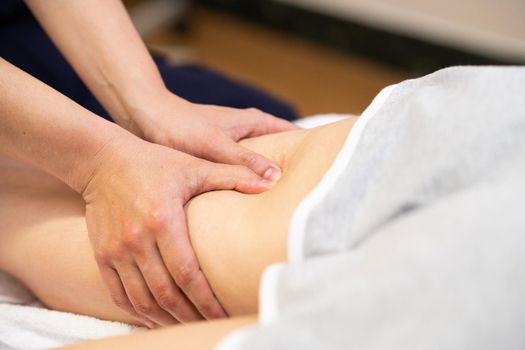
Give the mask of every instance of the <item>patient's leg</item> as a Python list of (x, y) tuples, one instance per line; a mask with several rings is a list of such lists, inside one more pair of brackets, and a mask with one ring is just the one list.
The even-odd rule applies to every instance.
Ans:
[[(56, 179), (32, 167), (5, 158), (0, 161), (0, 220), (2, 227), (0, 234), (0, 268), (17, 277), (45, 304), (52, 309), (94, 316), (99, 318), (139, 324), (133, 318), (114, 305), (99, 274), (88, 236), (84, 215), (84, 203), (79, 196)], [(230, 315), (256, 313), (258, 278), (263, 268), (275, 260), (284, 260), (284, 249), (269, 243), (259, 247), (252, 242), (248, 234), (241, 236), (231, 231), (222, 235), (219, 245), (216, 240), (208, 243), (199, 223), (190, 223), (191, 232), (197, 233), (198, 241), (193, 244), (199, 259), (217, 263), (204, 271), (209, 278), (213, 289), (220, 291), (219, 299)], [(200, 222), (212, 220), (210, 215), (204, 213), (196, 219)], [(248, 254), (246, 261), (236, 253), (241, 246), (244, 254)], [(244, 281), (237, 281), (237, 276), (250, 276)], [(250, 249), (258, 251), (251, 254), (257, 260), (249, 259)], [(240, 214), (234, 205), (229, 205), (236, 215)], [(250, 221), (246, 213), (239, 219)], [(221, 234), (221, 229), (217, 228), (217, 235)], [(283, 252), (275, 257), (275, 251)], [(246, 208), (244, 201), (239, 206)], [(228, 220), (229, 226), (236, 223)], [(190, 210), (195, 218), (195, 210)]]
[(131, 323), (137, 322), (113, 304), (100, 278), (87, 234), (84, 216), (84, 206), (80, 197), (56, 179), (36, 169), (2, 157), (0, 175), (0, 220), (2, 227), (0, 234), (0, 268), (17, 277), (43, 302), (50, 308)]
[(214, 348), (221, 339), (229, 333), (239, 328), (254, 324), (256, 320), (255, 316), (248, 316), (246, 317), (236, 317), (222, 320), (202, 321), (181, 325), (177, 325), (162, 329), (137, 333), (130, 335), (78, 343), (61, 349), (66, 350), (111, 350), (115, 349), (132, 350), (154, 349), (158, 350), (179, 349), (204, 350), (210, 350)]
[[(248, 314), (257, 312), (257, 294), (260, 275), (265, 267), (272, 263), (286, 259), (287, 232), (291, 216), (298, 203), (321, 179), (337, 154), (354, 120), (349, 120), (309, 131), (302, 130), (260, 137), (245, 141), (244, 145), (276, 161), (283, 168), (283, 177), (272, 190), (259, 195), (247, 195), (232, 191), (219, 191), (207, 193), (196, 198), (188, 205), (188, 221), (191, 241), (203, 270), (220, 302), (231, 316)], [(94, 316), (104, 319), (135, 323), (134, 319), (114, 305), (99, 275), (90, 244), (84, 217), (84, 204), (79, 196), (56, 179), (34, 168), (0, 156), (0, 221), (2, 228), (0, 235), (0, 268), (14, 275), (30, 288), (43, 303), (53, 309)]]
[[(0, 234), (0, 268), (16, 276), (22, 281), (50, 308), (94, 316), (104, 319), (135, 323), (131, 317), (113, 305), (99, 276), (88, 238), (84, 218), (84, 207), (80, 198), (56, 179), (31, 167), (0, 157), (0, 220), (2, 227)], [(211, 349), (218, 340), (235, 328), (255, 322), (255, 318), (233, 318), (225, 321), (203, 322), (163, 330), (91, 342), (75, 345), (71, 349), (143, 349), (147, 348), (164, 349), (182, 348), (201, 349)]]

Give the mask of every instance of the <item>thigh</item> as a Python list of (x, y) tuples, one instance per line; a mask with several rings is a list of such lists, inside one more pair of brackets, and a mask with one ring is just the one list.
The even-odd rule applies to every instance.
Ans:
[(138, 333), (130, 335), (103, 339), (75, 344), (61, 349), (66, 350), (106, 350), (121, 349), (130, 350), (155, 349), (159, 350), (166, 349), (178, 349), (209, 350), (213, 349), (224, 336), (233, 331), (243, 327), (255, 324), (256, 320), (255, 316), (247, 316), (243, 317), (235, 317), (223, 320), (201, 321), (188, 324), (171, 326), (167, 328)]
[[(82, 198), (57, 179), (35, 168), (16, 161), (0, 157), (0, 220), (3, 229), (0, 233), (0, 268), (18, 278), (46, 305), (52, 309), (97, 317), (103, 319), (134, 323), (134, 319), (114, 305), (99, 274), (88, 235)], [(265, 267), (274, 262), (285, 260), (286, 226), (273, 230), (273, 234), (260, 234), (269, 225), (259, 225), (251, 214), (258, 209), (250, 204), (249, 196), (230, 191), (223, 191), (201, 195), (188, 218), (190, 238), (200, 263), (214, 291), (230, 315), (253, 314), (257, 309), (257, 295), (260, 275)], [(221, 207), (226, 211), (218, 211), (217, 206)], [(231, 213), (238, 219), (231, 220)], [(246, 215), (240, 213), (244, 210)]]
[(94, 316), (99, 318), (133, 323), (133, 319), (114, 306), (99, 275), (90, 244), (84, 217), (84, 204), (79, 195), (55, 178), (31, 166), (0, 156), (0, 220), (2, 227), (0, 234), (0, 268), (21, 280), (44, 304), (53, 309)]

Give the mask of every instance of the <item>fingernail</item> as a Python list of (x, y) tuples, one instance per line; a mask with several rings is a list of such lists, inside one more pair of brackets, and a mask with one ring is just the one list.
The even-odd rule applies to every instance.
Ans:
[(263, 177), (264, 179), (269, 181), (273, 183), (277, 182), (281, 177), (281, 171), (278, 167), (274, 166), (273, 166), (269, 168), (264, 172)]

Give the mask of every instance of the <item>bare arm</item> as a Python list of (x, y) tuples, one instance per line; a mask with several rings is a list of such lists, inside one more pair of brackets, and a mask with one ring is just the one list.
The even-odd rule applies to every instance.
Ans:
[(143, 141), (123, 129), (96, 116), (57, 92), (13, 66), (4, 60), (0, 60), (0, 152), (35, 165), (54, 175), (83, 195), (86, 205), (86, 215), (90, 236), (103, 277), (110, 288), (112, 299), (133, 317), (150, 326), (157, 324), (166, 325), (181, 321), (197, 320), (203, 318), (182, 293), (178, 286), (182, 287), (192, 295), (196, 304), (206, 307), (206, 316), (213, 317), (224, 315), (199, 267), (187, 236), (183, 204), (195, 194), (215, 189), (236, 189), (252, 193), (267, 189), (269, 185), (246, 168), (214, 164), (162, 146)]
[(56, 176), (78, 192), (84, 190), (90, 175), (96, 167), (96, 159), (100, 151), (111, 139), (131, 137), (131, 135), (111, 123), (99, 118), (59, 93), (0, 58), (0, 151), (33, 164)]
[[(89, 234), (102, 275), (116, 303), (130, 313), (141, 315), (158, 324), (166, 325), (174, 322), (225, 316), (200, 269), (190, 245), (182, 206), (195, 194), (216, 189), (231, 189), (251, 193), (264, 191), (273, 186), (281, 175), (278, 166), (266, 158), (239, 145), (236, 141), (248, 136), (293, 129), (291, 124), (255, 110), (247, 111), (193, 104), (178, 97), (166, 90), (156, 67), (130, 20), (121, 2), (117, 0), (66, 1), (27, 0), (28, 5), (59, 48), (94, 94), (120, 125), (156, 145), (140, 141), (113, 142), (100, 153), (102, 165), (96, 170), (82, 193), (87, 205), (86, 215)], [(212, 161), (246, 167), (219, 165), (189, 157), (186, 153)], [(158, 145), (167, 146), (183, 152), (171, 151)], [(61, 149), (52, 149), (59, 154)]]
[(132, 118), (134, 114), (145, 112), (146, 106), (154, 101), (164, 89), (164, 85), (156, 66), (131, 21), (121, 1), (115, 0), (98, 0), (80, 1), (58, 0), (51, 1), (27, 0), (27, 4), (54, 42), (95, 96), (118, 123), (134, 132), (138, 132)]
[(154, 62), (137, 32), (120, 0), (99, 0), (81, 1), (59, 0), (25, 0), (28, 5), (46, 31), (85, 83), (118, 124), (147, 140), (183, 151), (196, 156), (217, 162), (243, 165), (270, 180), (275, 180), (279, 171), (277, 165), (266, 158), (236, 144), (241, 138), (295, 129), (292, 124), (254, 109), (242, 110), (231, 108), (194, 104), (180, 98), (167, 90)]

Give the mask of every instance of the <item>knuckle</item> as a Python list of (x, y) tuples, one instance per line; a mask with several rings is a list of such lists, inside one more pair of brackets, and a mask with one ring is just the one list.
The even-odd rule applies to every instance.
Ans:
[(110, 256), (107, 250), (100, 249), (96, 249), (94, 253), (96, 262), (100, 265), (109, 265), (110, 261)]
[(123, 249), (117, 248), (116, 248), (112, 250), (107, 254), (110, 254), (108, 260), (110, 260), (115, 263), (121, 263), (126, 261), (127, 254), (126, 253)]
[(122, 250), (117, 245), (113, 244), (112, 245), (96, 250), (95, 255), (96, 261), (100, 264), (109, 265), (113, 262), (119, 262), (124, 259), (124, 255)]
[(151, 300), (138, 300), (140, 301), (136, 301), (133, 305), (137, 313), (141, 315), (148, 315), (152, 314), (155, 310), (155, 306)]
[(179, 298), (173, 293), (171, 289), (169, 289), (158, 293), (157, 298), (158, 303), (160, 307), (166, 310), (175, 310), (177, 309), (180, 302)]
[(262, 110), (253, 107), (248, 109), (250, 114), (252, 115), (252, 117), (258, 118), (262, 118), (266, 115)]
[(198, 267), (193, 263), (187, 263), (180, 266), (179, 267), (175, 275), (175, 279), (178, 285), (183, 289), (186, 287), (190, 286), (194, 280), (198, 271)]
[(146, 225), (149, 230), (154, 233), (162, 232), (167, 229), (168, 223), (168, 216), (166, 212), (160, 209), (157, 208), (147, 211), (146, 216)]
[(157, 143), (176, 149), (181, 147), (182, 143), (181, 144), (181, 139), (179, 135), (165, 131), (161, 134), (159, 139)]
[(128, 306), (129, 306), (126, 298), (123, 296), (119, 294), (115, 293), (111, 293), (111, 299), (114, 304), (118, 307), (122, 309), (128, 310)]
[(207, 317), (215, 318), (219, 317), (219, 315), (216, 309), (212, 303), (208, 302), (207, 303), (203, 303), (203, 304), (199, 306), (200, 311), (205, 315), (209, 316)]
[(144, 238), (141, 229), (129, 229), (123, 232), (123, 238), (122, 242), (121, 249), (115, 249), (115, 255), (122, 255), (122, 250), (126, 250), (135, 253), (142, 253), (144, 248), (143, 242)]
[(240, 158), (244, 164), (250, 165), (254, 165), (257, 164), (259, 157), (254, 153), (250, 151), (244, 150), (239, 154)]
[(254, 107), (250, 107), (246, 109), (247, 112), (255, 114), (259, 114), (263, 112), (259, 109)]
[(193, 191), (202, 187), (207, 181), (208, 176), (206, 171), (202, 167), (198, 167), (191, 173), (186, 174), (184, 183), (187, 187)]

